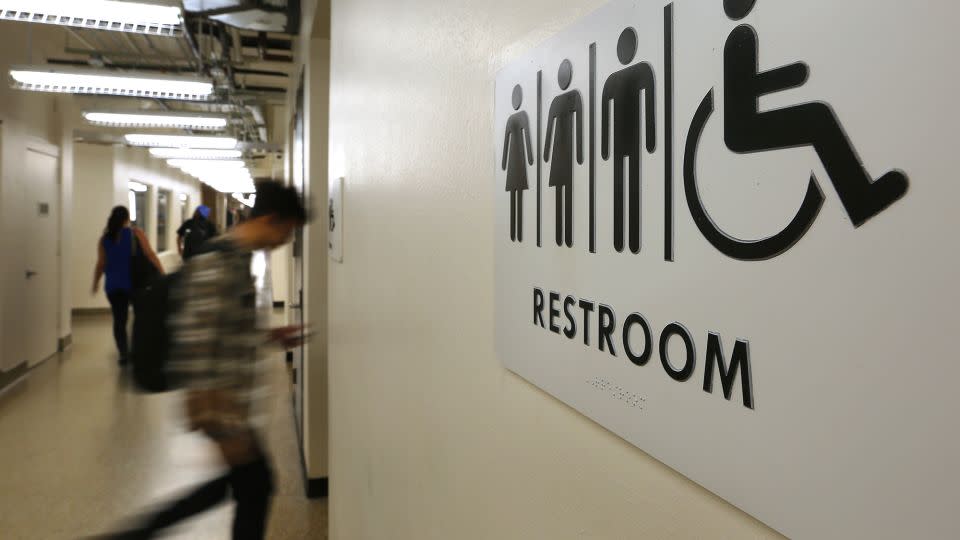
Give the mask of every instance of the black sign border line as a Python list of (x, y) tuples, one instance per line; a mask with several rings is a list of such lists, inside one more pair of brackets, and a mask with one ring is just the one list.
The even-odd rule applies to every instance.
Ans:
[(542, 208), (541, 184), (542, 180), (542, 70), (538, 70), (537, 75), (537, 172), (537, 248), (542, 247), (541, 239), (542, 235)]
[(664, 112), (665, 134), (665, 163), (664, 196), (665, 204), (664, 243), (664, 260), (670, 262), (674, 262), (674, 234), (673, 230), (674, 220), (673, 214), (674, 206), (673, 200), (674, 180), (674, 158), (673, 154), (674, 136), (674, 87), (674, 3), (669, 3), (664, 9), (664, 36), (665, 108)]
[(590, 110), (589, 131), (589, 196), (588, 207), (589, 221), (589, 253), (596, 254), (596, 210), (595, 206), (596, 188), (596, 113), (596, 83), (597, 61), (597, 42), (589, 44), (589, 104)]

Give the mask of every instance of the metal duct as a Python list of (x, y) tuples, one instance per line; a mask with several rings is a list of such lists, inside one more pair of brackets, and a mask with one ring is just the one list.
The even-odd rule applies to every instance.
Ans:
[(258, 106), (249, 105), (245, 107), (251, 114), (257, 123), (258, 131), (261, 141), (265, 143), (269, 141), (267, 133), (266, 122), (262, 107)]
[(183, 0), (184, 10), (192, 15), (202, 16), (240, 29), (267, 32), (278, 32), (292, 34), (297, 34), (299, 30), (300, 18), (300, 0)]

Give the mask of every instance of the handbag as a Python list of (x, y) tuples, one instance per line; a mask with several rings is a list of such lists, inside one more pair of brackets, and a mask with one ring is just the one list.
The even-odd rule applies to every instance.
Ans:
[(132, 243), (131, 260), (131, 283), (134, 290), (144, 289), (152, 284), (160, 277), (160, 273), (140, 247), (137, 238), (136, 232), (131, 230)]

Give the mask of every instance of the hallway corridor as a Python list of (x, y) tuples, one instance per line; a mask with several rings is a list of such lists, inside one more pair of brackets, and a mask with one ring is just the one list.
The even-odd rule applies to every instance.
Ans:
[[(0, 538), (7, 540), (62, 540), (106, 532), (134, 515), (217, 473), (218, 460), (203, 437), (183, 431), (177, 394), (140, 395), (131, 391), (117, 366), (108, 316), (74, 317), (72, 349), (43, 363), (25, 380), (0, 395)], [(268, 374), (272, 390), (266, 434), (277, 481), (268, 534), (269, 539), (327, 539), (327, 501), (306, 499), (292, 413), (289, 378), (281, 354), (276, 352)], [(202, 540), (227, 539), (233, 507), (228, 504), (185, 524), (169, 537)]]

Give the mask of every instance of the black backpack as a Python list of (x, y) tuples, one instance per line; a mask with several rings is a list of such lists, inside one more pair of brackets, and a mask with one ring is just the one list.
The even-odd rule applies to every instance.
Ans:
[(172, 333), (169, 317), (177, 311), (174, 291), (182, 277), (179, 271), (158, 278), (145, 287), (136, 291), (134, 296), (135, 314), (133, 328), (131, 355), (132, 375), (134, 382), (139, 390), (150, 393), (163, 392), (176, 389), (177, 385), (172, 379), (168, 367), (172, 344)]
[(184, 239), (184, 245), (183, 252), (185, 259), (201, 253), (204, 245), (212, 236), (212, 226), (208, 223), (194, 218), (186, 232)]

